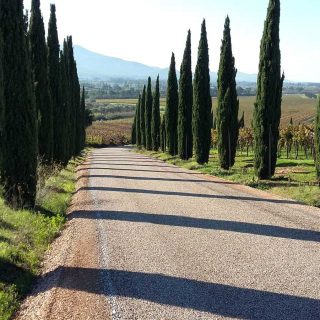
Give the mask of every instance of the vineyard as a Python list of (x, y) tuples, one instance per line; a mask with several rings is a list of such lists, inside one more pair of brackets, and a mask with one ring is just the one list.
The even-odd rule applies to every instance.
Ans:
[(110, 146), (121, 145), (129, 144), (131, 140), (132, 119), (119, 119), (121, 120), (105, 121), (95, 121), (87, 130), (87, 143), (89, 146), (96, 147)]

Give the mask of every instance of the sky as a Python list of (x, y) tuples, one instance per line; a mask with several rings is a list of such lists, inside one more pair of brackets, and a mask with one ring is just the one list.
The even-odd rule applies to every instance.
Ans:
[[(59, 36), (61, 43), (66, 35), (72, 35), (74, 43), (92, 51), (106, 55), (143, 63), (151, 66), (168, 67), (170, 63), (171, 52), (175, 52), (178, 69), (181, 62), (185, 45), (188, 29), (191, 29), (192, 39), (193, 67), (195, 66), (202, 19), (206, 18), (211, 71), (218, 71), (221, 41), (225, 17), (229, 15), (231, 22), (231, 31), (233, 50), (237, 69), (242, 72), (251, 73), (258, 73), (260, 43), (269, 0), (41, 0), (41, 10), (47, 27), (50, 10), (50, 3), (56, 3)], [(288, 81), (301, 81), (320, 82), (320, 43), (319, 39), (320, 23), (319, 15), (320, 9), (320, 0), (281, 0), (280, 44), (282, 55), (282, 68)], [(31, 0), (24, 0), (25, 9), (30, 9)]]

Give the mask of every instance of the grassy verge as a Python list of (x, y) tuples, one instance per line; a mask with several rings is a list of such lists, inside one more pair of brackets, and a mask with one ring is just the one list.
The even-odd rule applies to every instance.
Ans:
[(158, 152), (151, 152), (143, 150), (134, 150), (136, 151), (184, 168), (211, 175), (223, 178), (227, 180), (239, 183), (263, 190), (267, 190), (272, 193), (282, 196), (291, 198), (312, 206), (320, 207), (320, 190), (317, 184), (315, 168), (313, 160), (299, 159), (295, 160), (291, 159), (278, 159), (277, 167), (275, 176), (269, 180), (259, 180), (254, 176), (253, 159), (253, 155), (237, 155), (236, 159), (236, 163), (234, 167), (228, 171), (220, 169), (218, 159), (218, 155), (216, 150), (211, 150), (209, 163), (204, 165), (200, 165), (192, 159), (185, 161), (167, 154)]
[(34, 211), (25, 210), (15, 211), (6, 206), (1, 198), (0, 201), (0, 320), (7, 320), (11, 317), (18, 307), (21, 300), (29, 291), (40, 269), (40, 264), (45, 252), (51, 243), (62, 229), (66, 220), (65, 214), (71, 199), (72, 195), (75, 190), (75, 170), (78, 165), (84, 159), (80, 157), (75, 160), (70, 162), (68, 166), (48, 179), (38, 195), (37, 206)]

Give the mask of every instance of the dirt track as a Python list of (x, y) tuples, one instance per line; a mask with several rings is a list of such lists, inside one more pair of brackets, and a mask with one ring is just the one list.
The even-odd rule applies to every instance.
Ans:
[(233, 318), (248, 319), (320, 319), (320, 210), (302, 205), (255, 190), (177, 168), (159, 161), (129, 152), (128, 148), (108, 148), (94, 151), (85, 164), (78, 169), (79, 182), (68, 224), (62, 235), (55, 243), (44, 263), (44, 275), (33, 295), (26, 301), (17, 318), (30, 320), (35, 319), (115, 319), (180, 320)]

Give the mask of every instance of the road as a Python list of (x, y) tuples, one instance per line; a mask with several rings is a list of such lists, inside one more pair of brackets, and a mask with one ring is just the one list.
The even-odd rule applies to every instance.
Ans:
[(152, 320), (235, 319), (320, 319), (320, 210), (309, 207), (256, 190), (179, 168), (151, 158), (131, 152), (129, 148), (95, 149), (78, 171), (78, 190), (74, 198), (66, 230), (53, 246), (44, 263), (44, 274), (35, 291), (24, 304), (16, 319), (142, 319)]

